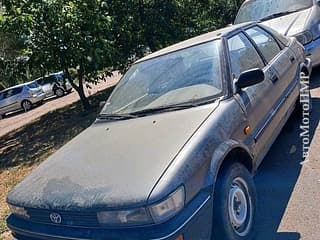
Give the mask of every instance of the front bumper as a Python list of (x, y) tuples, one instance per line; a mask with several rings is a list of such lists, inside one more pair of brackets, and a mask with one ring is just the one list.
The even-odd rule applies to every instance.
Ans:
[(212, 198), (206, 193), (200, 193), (178, 216), (165, 223), (157, 225), (142, 227), (117, 229), (83, 228), (41, 224), (32, 222), (18, 218), (12, 215), (8, 217), (7, 222), (8, 227), (10, 228), (14, 237), (21, 240), (34, 240), (38, 239), (55, 240), (84, 240), (95, 239), (118, 240), (175, 240), (182, 234), (185, 240), (211, 240), (212, 222)]
[(320, 65), (320, 38), (319, 38), (304, 46), (305, 48), (306, 53), (307, 57), (311, 59), (313, 67), (316, 67)]

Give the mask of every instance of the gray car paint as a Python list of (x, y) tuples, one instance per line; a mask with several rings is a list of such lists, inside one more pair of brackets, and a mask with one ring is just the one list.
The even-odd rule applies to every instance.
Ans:
[[(299, 73), (304, 69), (311, 71), (311, 64), (306, 64), (302, 46), (293, 37), (279, 54), (278, 58), (271, 63), (280, 78), (275, 84), (267, 77), (265, 82), (239, 92), (233, 89), (229, 56), (223, 51), (223, 66), (225, 70), (223, 76), (226, 88), (225, 96), (211, 104), (189, 109), (123, 121), (113, 122), (98, 121), (52, 156), (8, 194), (8, 202), (15, 205), (42, 208), (71, 210), (72, 209), (103, 208), (125, 208), (142, 206), (160, 201), (183, 184), (186, 190), (186, 204), (200, 192), (206, 192), (210, 196), (213, 192), (213, 188), (221, 165), (232, 154), (254, 173), (292, 112), (299, 94)], [(219, 32), (196, 38), (162, 51), (162, 55), (202, 42), (209, 41), (221, 34), (222, 46), (226, 47), (226, 40), (233, 35), (257, 24), (244, 24), (240, 26), (225, 29)], [(253, 110), (250, 106), (259, 105), (259, 99), (256, 95), (264, 96), (266, 90), (271, 93), (266, 97), (264, 105), (270, 108), (260, 108), (263, 117), (253, 128), (249, 136), (245, 135), (244, 129), (251, 125), (250, 117), (255, 117)], [(287, 71), (298, 74), (281, 74), (278, 64), (286, 64)], [(295, 63), (285, 62), (281, 56), (285, 57), (295, 54)], [(257, 143), (264, 138), (263, 148), (257, 148)], [(256, 139), (256, 134), (264, 129), (261, 138)], [(270, 68), (267, 63), (264, 70), (267, 76)], [(158, 52), (143, 60), (158, 56)], [(281, 91), (274, 91), (280, 86)], [(260, 91), (264, 85), (269, 86)]]
[[(274, 29), (285, 36), (292, 37), (302, 33), (308, 30), (313, 33), (313, 43), (307, 44), (306, 48), (308, 57), (311, 59), (314, 67), (320, 65), (320, 27), (319, 29), (320, 23), (320, 6), (318, 0), (313, 0), (313, 6), (309, 8), (293, 13), (283, 16), (264, 21), (261, 23)], [(251, 0), (247, 0), (246, 2)]]
[(4, 90), (2, 92), (15, 88), (22, 87), (22, 91), (18, 94), (5, 99), (0, 100), (0, 115), (4, 115), (4, 114), (22, 109), (22, 102), (26, 100), (30, 101), (32, 104), (36, 104), (40, 102), (45, 99), (45, 94), (42, 92), (41, 87), (35, 89), (31, 89), (26, 86), (30, 83), (26, 83), (24, 84), (20, 84)]
[(152, 188), (185, 143), (192, 136), (199, 126), (218, 105), (212, 104), (200, 108), (163, 114), (127, 121), (121, 121), (109, 123), (98, 123), (89, 128), (51, 157), (14, 189), (8, 196), (11, 203), (30, 207), (67, 209), (96, 208), (103, 207), (107, 208), (118, 207), (128, 207), (138, 203), (144, 205)]

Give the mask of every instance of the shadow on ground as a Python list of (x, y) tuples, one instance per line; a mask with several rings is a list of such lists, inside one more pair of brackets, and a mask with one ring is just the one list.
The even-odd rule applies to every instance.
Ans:
[[(301, 234), (297, 232), (279, 232), (278, 230), (297, 182), (302, 168), (302, 141), (300, 137), (301, 132), (300, 127), (302, 122), (300, 117), (294, 116), (288, 122), (280, 135), (274, 144), (259, 170), (255, 178), (258, 194), (259, 213), (258, 220), (257, 235), (256, 240), (297, 240), (301, 238)], [(316, 97), (313, 101), (313, 111), (311, 116), (310, 133), (310, 139), (313, 139), (320, 117), (320, 108), (316, 107), (320, 105), (320, 99)], [(313, 75), (311, 82), (311, 89), (319, 87), (320, 81), (320, 70)]]
[(78, 102), (66, 107), (57, 110), (53, 112), (48, 113), (32, 123), (1, 137), (0, 142), (0, 172), (10, 167), (23, 166), (31, 166), (44, 160), (53, 153), (93, 123), (97, 115), (100, 101), (105, 101), (113, 89), (112, 87), (90, 98), (92, 109), (85, 113), (83, 113), (81, 103)]

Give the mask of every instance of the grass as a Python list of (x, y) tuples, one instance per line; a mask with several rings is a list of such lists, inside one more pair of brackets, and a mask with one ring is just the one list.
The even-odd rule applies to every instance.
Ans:
[(99, 108), (99, 103), (107, 99), (113, 89), (111, 88), (92, 96), (90, 100), (92, 107), (90, 111), (83, 113), (80, 101), (63, 108), (51, 112), (43, 116), (31, 123), (0, 138), (0, 227), (0, 240), (7, 238), (2, 234), (8, 231), (5, 220), (9, 213), (9, 210), (6, 203), (6, 196), (9, 191), (29, 173), (41, 163), (65, 144), (91, 125), (96, 118)]

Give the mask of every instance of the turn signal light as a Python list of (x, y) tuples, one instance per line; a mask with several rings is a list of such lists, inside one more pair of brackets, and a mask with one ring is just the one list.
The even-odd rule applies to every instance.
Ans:
[(251, 133), (251, 129), (250, 126), (247, 126), (244, 130), (244, 134), (247, 135), (249, 135)]
[(184, 240), (183, 235), (181, 235), (177, 238), (175, 239), (177, 240)]

